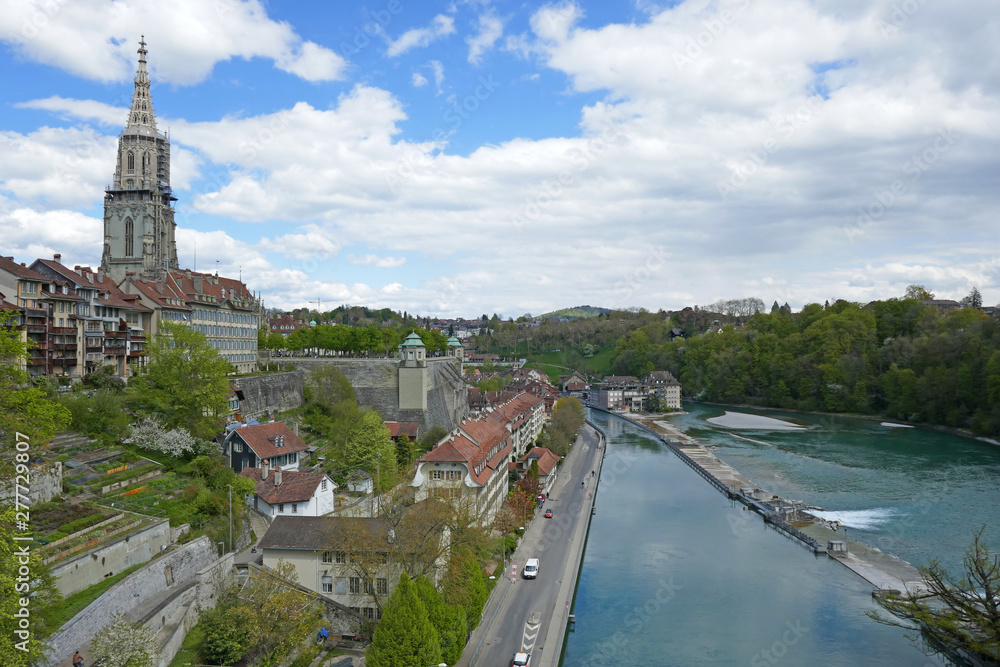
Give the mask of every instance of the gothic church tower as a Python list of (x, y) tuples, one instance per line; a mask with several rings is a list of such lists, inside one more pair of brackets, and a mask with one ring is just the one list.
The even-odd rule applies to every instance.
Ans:
[(119, 136), (117, 160), (113, 184), (106, 191), (104, 206), (104, 244), (101, 267), (118, 284), (129, 274), (153, 280), (162, 279), (166, 271), (178, 270), (175, 234), (174, 210), (170, 204), (177, 199), (172, 196), (170, 184), (170, 146), (168, 137), (157, 130), (150, 93), (150, 82), (146, 66), (146, 45), (143, 38), (140, 42), (138, 67), (134, 83), (135, 87), (127, 124)]

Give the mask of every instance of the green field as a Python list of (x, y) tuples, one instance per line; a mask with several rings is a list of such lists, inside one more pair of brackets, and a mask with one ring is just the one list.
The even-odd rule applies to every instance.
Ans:
[(569, 374), (575, 369), (589, 375), (604, 375), (610, 372), (612, 358), (615, 348), (610, 347), (600, 351), (588, 359), (583, 359), (574, 367), (568, 357), (580, 357), (573, 352), (561, 351), (546, 352), (532, 357), (527, 364), (527, 368), (537, 368), (546, 374), (554, 383), (560, 376)]

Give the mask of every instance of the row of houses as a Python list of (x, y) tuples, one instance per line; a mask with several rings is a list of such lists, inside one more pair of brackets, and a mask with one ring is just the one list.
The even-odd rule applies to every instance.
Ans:
[(641, 412), (654, 408), (661, 410), (681, 408), (681, 385), (668, 371), (653, 371), (640, 380), (632, 376), (608, 376), (601, 382), (591, 385), (589, 391), (591, 399), (597, 405), (608, 410), (622, 410)]
[(251, 372), (257, 368), (257, 330), (261, 315), (260, 302), (241, 281), (186, 270), (168, 271), (162, 280), (150, 281), (130, 275), (118, 284), (101, 270), (78, 266), (71, 269), (61, 263), (61, 255), (55, 254), (52, 260), (38, 259), (30, 264), (16, 262), (12, 257), (0, 257), (0, 309), (13, 312), (5, 324), (23, 332), (23, 339), (31, 345), (24, 369), (32, 376), (77, 378), (103, 367), (112, 367), (114, 374), (127, 379), (147, 360), (146, 344), (165, 321), (183, 323), (205, 334), (207, 341), (240, 372)]

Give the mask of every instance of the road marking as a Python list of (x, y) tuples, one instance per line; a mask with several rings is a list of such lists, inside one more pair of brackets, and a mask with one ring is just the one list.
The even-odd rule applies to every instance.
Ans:
[(522, 651), (529, 652), (533, 649), (540, 630), (541, 615), (538, 611), (533, 611), (526, 622), (522, 640)]

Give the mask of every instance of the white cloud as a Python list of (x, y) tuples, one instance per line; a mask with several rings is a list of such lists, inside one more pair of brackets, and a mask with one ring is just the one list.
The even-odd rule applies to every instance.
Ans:
[(91, 1), (87, 2), (29, 2), (9, 3), (0, 14), (0, 39), (11, 45), (22, 57), (59, 68), (79, 76), (104, 82), (128, 80), (136, 69), (137, 40), (144, 33), (150, 52), (149, 61), (157, 82), (187, 85), (206, 79), (216, 63), (236, 57), (247, 59), (260, 57), (273, 59), (278, 68), (310, 81), (323, 81), (341, 79), (347, 62), (338, 54), (315, 43), (303, 41), (287, 23), (270, 19), (264, 6), (257, 0), (227, 0), (223, 2), (204, 2), (200, 0), (174, 0), (168, 3), (145, 0), (129, 3)]
[(498, 39), (502, 36), (504, 28), (503, 22), (492, 11), (478, 15), (478, 33), (466, 39), (467, 44), (469, 45), (468, 62), (478, 66), (481, 62), (483, 55), (492, 48)]
[(439, 95), (442, 91), (442, 86), (444, 79), (444, 66), (439, 60), (431, 60), (428, 64), (433, 74), (436, 88)]
[(382, 257), (372, 254), (368, 254), (360, 256), (351, 255), (346, 258), (350, 263), (361, 266), (373, 266), (379, 268), (395, 268), (404, 265), (407, 260), (403, 257)]
[(436, 15), (430, 25), (424, 28), (417, 28), (407, 31), (397, 39), (389, 43), (386, 54), (390, 57), (396, 57), (411, 49), (425, 47), (434, 41), (454, 33), (454, 18), (443, 14)]
[(280, 253), (288, 257), (302, 260), (312, 258), (333, 258), (339, 253), (340, 246), (329, 237), (329, 233), (315, 226), (306, 225), (300, 228), (305, 233), (290, 233), (272, 239), (264, 238), (258, 243), (259, 247), (267, 251)]
[(14, 256), (30, 264), (35, 258), (50, 259), (56, 252), (63, 255), (62, 261), (66, 266), (84, 265), (97, 266), (100, 262), (103, 240), (103, 221), (71, 210), (36, 211), (26, 207), (9, 210), (0, 206), (0, 236), (3, 248), (2, 254)]
[(412, 85), (415, 87), (422, 87), (428, 84), (428, 79), (418, 72), (413, 72), (412, 77)]

